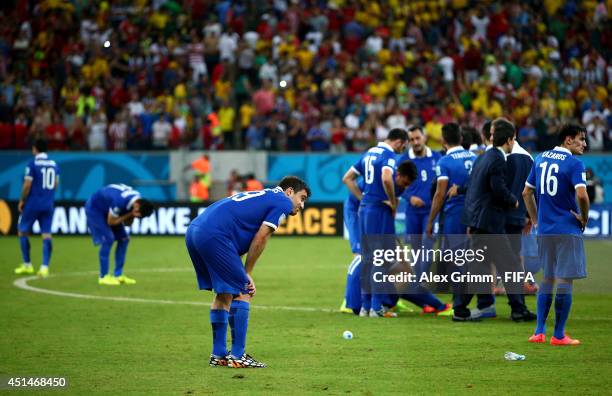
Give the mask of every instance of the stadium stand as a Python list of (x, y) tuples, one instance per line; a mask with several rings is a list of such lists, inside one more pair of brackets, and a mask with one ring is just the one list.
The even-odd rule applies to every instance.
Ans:
[(54, 0), (37, 1), (14, 0), (0, 4), (0, 149), (25, 149), (37, 137), (45, 137), (53, 150), (252, 149), (299, 151), (360, 151), (385, 135), (390, 128), (412, 124), (425, 125), (432, 148), (440, 149), (441, 125), (452, 120), (479, 129), (486, 119), (506, 115), (519, 126), (519, 140), (532, 152), (553, 147), (556, 125), (574, 119), (587, 126), (590, 151), (610, 150), (612, 146), (610, 90), (612, 86), (610, 1), (517, 1), (507, 2), (459, 0), (301, 1), (112, 0), (99, 2)]

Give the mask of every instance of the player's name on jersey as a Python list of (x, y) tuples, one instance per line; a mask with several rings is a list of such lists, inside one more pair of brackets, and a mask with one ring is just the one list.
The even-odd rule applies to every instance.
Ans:
[[(135, 235), (184, 235), (191, 220), (207, 208), (203, 205), (184, 203), (161, 203), (156, 205), (156, 208), (152, 216), (142, 219), (135, 218), (131, 225), (126, 227), (129, 233)], [(295, 216), (291, 216), (279, 228), (275, 233), (279, 235), (308, 235), (312, 236), (335, 235), (342, 235), (343, 228), (342, 209), (341, 204), (313, 204)], [(62, 235), (84, 235), (88, 234), (84, 202), (58, 202), (55, 206), (52, 224), (52, 233)], [(0, 200), (0, 234), (17, 235), (16, 227), (19, 217), (17, 209), (17, 202), (7, 202)], [(40, 229), (36, 221), (33, 228), (33, 233), (39, 233)]]

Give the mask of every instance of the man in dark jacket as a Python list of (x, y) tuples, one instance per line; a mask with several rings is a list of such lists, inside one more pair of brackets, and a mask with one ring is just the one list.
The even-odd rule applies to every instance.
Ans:
[[(484, 263), (473, 263), (477, 266), (469, 269), (472, 273), (491, 274), (491, 264), (495, 264), (504, 282), (506, 274), (523, 271), (518, 251), (514, 251), (506, 235), (506, 214), (519, 206), (518, 198), (508, 189), (506, 155), (512, 151), (516, 132), (514, 125), (501, 117), (492, 123), (493, 148), (486, 151), (473, 167), (466, 196), (462, 219), (463, 223), (469, 227), (469, 231), (472, 236), (472, 249), (482, 249), (486, 251)], [(534, 320), (536, 316), (527, 310), (522, 293), (522, 281), (505, 282), (509, 303), (512, 310), (511, 318), (515, 321)], [(455, 320), (468, 320), (474, 317), (467, 307), (474, 294), (465, 293), (455, 305)], [(469, 285), (467, 291), (478, 291), (483, 299), (490, 298), (485, 295), (490, 293), (490, 285)]]

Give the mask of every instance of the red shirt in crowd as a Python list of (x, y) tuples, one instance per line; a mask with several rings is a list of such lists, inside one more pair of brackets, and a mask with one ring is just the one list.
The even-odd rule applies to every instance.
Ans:
[(45, 134), (48, 144), (48, 149), (53, 150), (64, 150), (68, 148), (67, 141), (67, 131), (62, 123), (55, 123), (51, 124), (45, 128)]

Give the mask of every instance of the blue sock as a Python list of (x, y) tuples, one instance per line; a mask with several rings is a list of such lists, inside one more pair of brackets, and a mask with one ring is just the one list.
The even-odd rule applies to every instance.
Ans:
[(103, 277), (109, 273), (109, 259), (110, 251), (113, 244), (108, 242), (103, 242), (100, 247), (99, 253), (100, 269), (100, 277)]
[(20, 236), (19, 238), (21, 251), (24, 264), (25, 263), (30, 263), (30, 244), (28, 236)]
[(546, 334), (546, 322), (552, 303), (552, 283), (543, 282), (538, 292), (537, 297), (537, 323), (536, 327), (535, 334)]
[(383, 294), (372, 294), (371, 297), (371, 307), (374, 311), (378, 311), (382, 310), (382, 303), (385, 295)]
[(557, 287), (555, 299), (555, 312), (556, 316), (554, 333), (555, 338), (562, 339), (565, 335), (565, 325), (568, 318), (572, 303), (572, 289), (571, 285), (565, 284), (559, 284)]
[(213, 337), (213, 345), (212, 354), (218, 357), (225, 357), (227, 354), (227, 349), (226, 344), (228, 321), (229, 312), (221, 309), (210, 309), (210, 319), (212, 327)]
[(368, 311), (370, 310), (371, 306), (371, 302), (372, 298), (371, 294), (362, 293), (361, 296), (361, 298), (362, 308)]
[(118, 240), (115, 252), (115, 266), (114, 275), (118, 277), (118, 276), (122, 275), (126, 256), (129, 239), (125, 239), (121, 240)]
[(47, 266), (49, 265), (52, 252), (52, 240), (50, 239), (43, 239), (43, 257), (42, 264), (43, 266)]
[(248, 324), (250, 304), (245, 301), (233, 301), (231, 305), (229, 317), (229, 322), (231, 330), (231, 334), (232, 338), (231, 355), (235, 357), (240, 357), (245, 354), (246, 339)]
[(401, 294), (401, 298), (421, 308), (423, 308), (426, 304), (422, 298), (420, 294), (407, 293), (402, 295)]
[(432, 293), (428, 289), (421, 285), (417, 285), (417, 289), (419, 293), (412, 297), (417, 297), (421, 299), (424, 304), (432, 307), (437, 310), (443, 310), (447, 305), (440, 300)]

